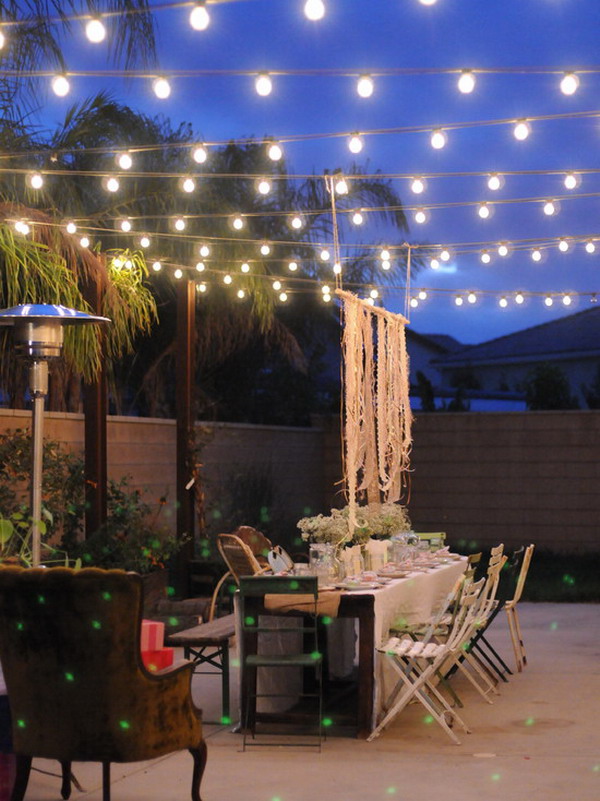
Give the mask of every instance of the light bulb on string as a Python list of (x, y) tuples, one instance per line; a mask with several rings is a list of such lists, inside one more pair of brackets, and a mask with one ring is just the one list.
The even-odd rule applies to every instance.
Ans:
[(281, 289), (282, 285), (280, 281), (279, 280), (275, 280), (272, 285), (272, 286), (275, 291), (279, 291)]
[(307, 19), (314, 21), (319, 21), (325, 16), (325, 5), (323, 0), (306, 0), (304, 7), (304, 13)]
[(331, 300), (331, 295), (329, 294), (323, 293), (322, 298), (323, 301), (327, 303), (329, 303)]
[(555, 201), (551, 200), (546, 200), (543, 205), (543, 213), (547, 216), (552, 216), (556, 214), (558, 210), (558, 205)]
[(62, 75), (57, 75), (52, 78), (51, 85), (53, 91), (56, 96), (61, 97), (65, 97), (69, 93), (70, 89), (70, 83), (67, 77), (61, 74)]
[(591, 240), (586, 243), (585, 248), (585, 249), (588, 254), (592, 254), (596, 252), (596, 247), (595, 243)]
[(340, 178), (336, 180), (335, 187), (334, 187), (336, 195), (344, 195), (348, 194), (349, 189), (347, 181), (344, 177), (340, 177)]
[(456, 296), (454, 300), (455, 304), (455, 305), (459, 307), (463, 305), (464, 301), (465, 300), (461, 297), (463, 296)]
[(563, 252), (564, 253), (568, 251), (570, 246), (568, 240), (564, 239), (566, 238), (562, 238), (559, 240), (558, 247), (559, 251)]
[(228, 273), (223, 276), (223, 284), (224, 282), (227, 286), (228, 285), (232, 284), (233, 280), (232, 276)]
[(416, 177), (411, 180), (410, 189), (415, 194), (420, 194), (424, 192), (426, 188), (426, 182), (424, 178), (420, 177)]
[(432, 258), (429, 265), (431, 269), (435, 270), (439, 269), (440, 265), (439, 260), (435, 258)]
[(563, 304), (568, 307), (572, 304), (572, 299), (570, 295), (569, 294), (565, 294), (562, 299)]
[(532, 250), (531, 255), (532, 260), (535, 262), (540, 262), (542, 258), (542, 254), (541, 250), (536, 248), (536, 249)]
[(70, 221), (66, 224), (65, 228), (68, 234), (74, 234), (77, 232), (77, 228), (76, 224), (72, 221)]
[(389, 260), (383, 260), (381, 263), (381, 268), (386, 271), (388, 271), (391, 267), (391, 261)]
[(238, 298), (240, 299), (244, 299), (246, 295), (246, 293), (244, 289), (238, 289), (237, 293), (236, 293)]
[(180, 183), (180, 187), (183, 192), (190, 194), (194, 192), (196, 188), (196, 184), (193, 178), (189, 177), (186, 177), (181, 179)]
[(146, 248), (150, 247), (151, 243), (150, 237), (146, 236), (142, 236), (140, 239), (140, 245), (142, 248)]
[(83, 236), (80, 240), (80, 246), (84, 248), (88, 248), (90, 244), (90, 240), (87, 236)]
[(153, 80), (152, 87), (155, 94), (158, 99), (166, 99), (170, 96), (171, 92), (171, 87), (169, 81), (164, 77), (159, 77)]
[(119, 153), (115, 158), (115, 162), (119, 168), (125, 170), (129, 170), (133, 165), (133, 160), (131, 155), (128, 151), (123, 153)]
[(210, 254), (210, 247), (206, 244), (202, 244), (199, 249), (199, 253), (202, 258), (206, 258), (211, 255)]
[(196, 271), (200, 273), (204, 272), (206, 268), (204, 262), (201, 261), (196, 263), (195, 267)]
[(431, 6), (435, 4), (436, 4), (437, 0), (419, 0), (420, 4), (427, 6)]
[(486, 203), (481, 203), (478, 207), (477, 211), (478, 215), (481, 219), (486, 220), (490, 218), (492, 213), (492, 207)]
[(199, 293), (206, 293), (207, 289), (207, 285), (203, 282), (196, 285), (196, 288)]
[(458, 88), (461, 93), (466, 94), (473, 92), (476, 84), (476, 80), (475, 76), (473, 72), (469, 70), (463, 70), (458, 80), (457, 85)]
[(293, 272), (297, 271), (298, 267), (298, 266), (297, 262), (292, 260), (288, 264), (288, 269), (292, 272)]
[(356, 90), (359, 96), (363, 98), (367, 98), (371, 97), (374, 91), (374, 84), (373, 80), (370, 75), (361, 75), (357, 81)]
[(482, 263), (487, 264), (491, 263), (491, 256), (489, 252), (490, 251), (484, 250), (480, 255), (480, 259)]
[(14, 227), (17, 232), (25, 236), (27, 236), (30, 232), (30, 227), (28, 223), (23, 220), (18, 220), (20, 221), (15, 222)]
[(118, 191), (120, 187), (120, 182), (116, 177), (112, 176), (108, 176), (102, 180), (102, 184), (104, 189), (109, 192), (114, 193)]
[(199, 164), (205, 163), (208, 157), (208, 151), (204, 145), (197, 145), (192, 152), (192, 157), (195, 162)]
[(513, 134), (515, 138), (519, 141), (523, 141), (527, 139), (531, 132), (531, 128), (529, 124), (526, 120), (520, 120), (515, 123), (513, 130)]
[(269, 180), (264, 178), (258, 180), (257, 185), (257, 192), (261, 195), (266, 196), (271, 192), (272, 186)]
[(162, 265), (160, 261), (155, 261), (154, 263), (153, 261), (152, 267), (153, 271), (158, 272), (160, 272), (162, 268)]
[(233, 229), (237, 231), (241, 231), (245, 226), (245, 220), (239, 215), (232, 218), (231, 223)]
[(544, 300), (544, 304), (548, 307), (551, 307), (553, 304), (553, 299), (551, 296), (547, 295)]
[(433, 148), (438, 150), (443, 148), (446, 146), (448, 138), (446, 133), (441, 129), (437, 129), (432, 132), (430, 139), (430, 143)]
[(175, 279), (180, 280), (183, 276), (183, 272), (180, 268), (176, 268), (173, 274)]
[(451, 257), (451, 252), (447, 249), (443, 249), (440, 253), (440, 259), (445, 262), (449, 261)]
[(488, 177), (487, 184), (488, 188), (492, 191), (497, 191), (503, 187), (504, 183), (504, 177), (497, 173), (493, 173)]
[(271, 247), (268, 242), (263, 242), (260, 247), (260, 251), (261, 255), (266, 256), (270, 255), (271, 251)]
[(425, 290), (421, 289), (418, 293), (418, 299), (423, 301), (427, 299), (427, 293)]
[(507, 257), (509, 254), (509, 248), (507, 244), (505, 243), (500, 243), (498, 246), (497, 251), (500, 257)]
[(578, 188), (581, 182), (580, 176), (576, 173), (570, 172), (565, 176), (564, 181), (564, 185), (566, 189), (571, 190)]
[(323, 285), (321, 288), (322, 293), (325, 294), (331, 294), (331, 289), (329, 285)]
[(290, 220), (290, 225), (292, 229), (297, 230), (301, 230), (303, 227), (303, 218), (298, 215), (294, 215)]
[(375, 289), (371, 289), (369, 294), (371, 298), (376, 299), (379, 297), (379, 294), (378, 290), (374, 288)]
[(181, 232), (186, 229), (186, 220), (180, 217), (179, 218), (175, 218), (173, 221), (173, 227), (174, 227), (176, 231)]
[(249, 263), (245, 262), (243, 262), (240, 268), (242, 273), (249, 273), (250, 271), (250, 267)]
[(195, 5), (190, 14), (189, 19), (190, 24), (193, 29), (199, 31), (203, 31), (207, 29), (210, 24), (210, 16), (208, 11), (206, 8), (204, 2), (199, 4)]
[(288, 294), (285, 292), (281, 292), (279, 296), (279, 300), (283, 303), (287, 302), (288, 298)]
[(360, 153), (363, 149), (364, 144), (363, 140), (359, 134), (353, 134), (348, 141), (348, 148), (352, 154), (356, 154)]
[(412, 297), (409, 302), (411, 307), (412, 308), (416, 309), (419, 305), (419, 301), (417, 297)]
[(268, 157), (273, 161), (278, 161), (282, 159), (283, 153), (281, 146), (275, 142), (268, 145), (267, 152)]
[(106, 28), (100, 18), (93, 18), (86, 23), (85, 30), (87, 39), (92, 43), (97, 44), (102, 42), (106, 37)]
[(329, 261), (330, 257), (330, 251), (325, 248), (320, 251), (320, 259), (323, 261)]
[(560, 82), (560, 88), (562, 93), (569, 96), (574, 94), (577, 90), (580, 82), (578, 77), (575, 73), (571, 72), (566, 72)]
[(422, 224), (426, 223), (429, 219), (429, 213), (426, 209), (420, 208), (415, 211), (414, 216), (414, 221), (418, 224)]
[(508, 305), (508, 301), (506, 297), (502, 296), (499, 300), (498, 303), (501, 308), (506, 308)]
[(342, 273), (342, 267), (341, 263), (337, 262), (335, 262), (333, 266), (333, 270), (334, 274), (339, 275)]
[(6, 42), (6, 38), (3, 32), (1, 30), (0, 33), (0, 50), (4, 48)]
[(515, 295), (515, 303), (519, 305), (523, 304), (525, 299), (523, 294), (519, 292)]
[(31, 188), (36, 190), (41, 189), (44, 183), (44, 177), (39, 173), (31, 173), (27, 178), (27, 182)]
[(382, 249), (380, 252), (379, 257), (382, 261), (386, 261), (390, 260), (390, 253), (388, 249)]
[(475, 304), (477, 301), (477, 297), (475, 293), (473, 292), (469, 292), (467, 296), (467, 302), (471, 304)]
[(119, 226), (121, 230), (122, 231), (126, 233), (130, 232), (132, 229), (132, 224), (130, 220), (128, 219), (124, 219), (120, 221)]
[(270, 95), (272, 91), (273, 86), (271, 77), (266, 73), (260, 73), (255, 80), (255, 87), (256, 93), (260, 96), (265, 97)]
[(364, 221), (363, 213), (359, 212), (354, 212), (351, 219), (352, 219), (352, 223), (357, 226), (362, 225)]

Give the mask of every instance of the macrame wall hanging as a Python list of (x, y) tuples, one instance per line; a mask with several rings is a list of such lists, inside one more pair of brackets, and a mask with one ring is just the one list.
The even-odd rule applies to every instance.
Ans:
[(397, 502), (407, 487), (410, 451), (412, 442), (411, 431), (412, 418), (409, 400), (409, 368), (405, 334), (406, 317), (374, 306), (339, 288), (335, 293), (342, 299), (344, 324), (342, 343), (344, 371), (343, 445), (344, 449), (344, 477), (348, 498), (351, 526), (356, 518), (356, 509), (360, 501), (366, 499), (368, 503)]

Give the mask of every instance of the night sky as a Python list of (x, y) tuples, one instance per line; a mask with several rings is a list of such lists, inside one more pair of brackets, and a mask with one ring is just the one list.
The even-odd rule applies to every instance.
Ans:
[[(437, 270), (427, 268), (414, 277), (413, 287), (437, 290), (411, 312), (411, 325), (420, 333), (447, 333), (466, 343), (479, 342), (590, 307), (590, 297), (574, 295), (572, 305), (565, 307), (559, 294), (600, 292), (600, 173), (583, 174), (578, 188), (568, 191), (562, 184), (567, 171), (600, 170), (600, 116), (531, 122), (531, 136), (521, 143), (513, 137), (513, 119), (600, 110), (600, 74), (583, 71), (598, 63), (600, 8), (599, 0), (440, 0), (428, 7), (414, 0), (326, 0), (326, 16), (317, 23), (305, 19), (302, 0), (239, 0), (208, 5), (212, 23), (206, 31), (193, 31), (188, 22), (190, 8), (163, 9), (156, 14), (160, 71), (167, 75), (172, 70), (240, 70), (244, 71), (341, 70), (349, 75), (273, 76), (273, 93), (259, 98), (251, 75), (172, 78), (172, 97), (162, 102), (152, 95), (150, 79), (73, 78), (71, 94), (63, 100), (48, 96), (39, 118), (50, 127), (70, 104), (99, 89), (108, 89), (116, 99), (150, 115), (165, 114), (175, 124), (187, 120), (207, 142), (266, 135), (278, 138), (393, 128), (422, 127), (427, 131), (364, 136), (365, 148), (356, 158), (347, 151), (347, 137), (290, 142), (284, 148), (289, 172), (322, 174), (325, 169), (348, 168), (354, 158), (369, 171), (416, 176), (430, 173), (541, 171), (539, 175), (505, 175), (504, 187), (493, 193), (485, 175), (430, 177), (423, 195), (413, 195), (408, 177), (393, 180), (405, 206), (509, 200), (518, 202), (494, 205), (491, 220), (480, 220), (475, 204), (432, 209), (428, 223), (418, 226), (409, 210), (409, 242), (454, 246), (452, 259)], [(106, 46), (85, 43), (79, 22), (66, 46), (69, 68), (85, 70), (106, 69)], [(376, 75), (379, 69), (490, 69), (491, 73), (477, 74), (474, 92), (462, 95), (455, 87), (459, 74)], [(447, 129), (448, 144), (440, 151), (429, 144), (431, 130), (451, 124), (508, 119), (512, 123)], [(537, 264), (523, 244), (505, 259), (496, 254), (497, 243), (529, 240), (547, 243)], [(563, 72), (580, 69), (580, 85), (575, 95), (565, 96), (558, 87)], [(365, 72), (374, 76), (375, 88), (371, 98), (358, 98), (355, 78)], [(384, 243), (387, 232), (365, 223), (360, 238), (370, 244)], [(543, 296), (527, 297), (521, 307), (514, 302), (515, 291), (555, 294), (553, 307), (545, 307)], [(493, 73), (494, 68), (555, 69), (557, 74)], [(560, 212), (550, 217), (543, 213), (543, 200), (560, 198)], [(389, 309), (403, 309), (402, 294), (388, 294), (382, 301)], [(562, 236), (584, 239), (562, 254), (556, 246)], [(585, 240), (598, 238), (595, 254), (585, 252)], [(479, 259), (483, 248), (489, 248), (493, 259), (487, 266)], [(357, 235), (342, 225), (341, 242)], [(466, 301), (467, 289), (479, 296), (473, 305)], [(461, 291), (466, 300), (459, 309), (453, 301)], [(503, 294), (509, 303), (503, 310), (497, 303)]]

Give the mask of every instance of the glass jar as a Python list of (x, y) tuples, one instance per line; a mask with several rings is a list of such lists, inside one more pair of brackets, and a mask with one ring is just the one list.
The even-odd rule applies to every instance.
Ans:
[(329, 543), (312, 543), (309, 549), (309, 562), (312, 573), (318, 577), (318, 582), (319, 586), (329, 585), (337, 580), (339, 576), (339, 562), (336, 556), (335, 546)]

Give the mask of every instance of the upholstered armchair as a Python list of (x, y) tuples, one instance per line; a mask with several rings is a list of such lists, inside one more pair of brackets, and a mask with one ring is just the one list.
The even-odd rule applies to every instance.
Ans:
[[(84, 569), (79, 571), (64, 568), (32, 569), (0, 568), (0, 658), (5, 676), (12, 716), (13, 749), (17, 757), (17, 773), (11, 801), (20, 801), (24, 798), (33, 756), (59, 760), (63, 767), (62, 796), (68, 799), (71, 789), (71, 761), (99, 761), (103, 767), (103, 801), (110, 801), (110, 763), (148, 760), (186, 748), (193, 756), (192, 800), (200, 801), (200, 783), (206, 760), (206, 746), (202, 736), (200, 714), (191, 701), (192, 662), (152, 674), (144, 668), (139, 654), (143, 588), (140, 576), (117, 570)], [(166, 795), (164, 786), (158, 791), (162, 798)]]

